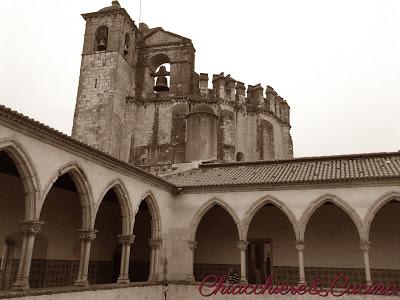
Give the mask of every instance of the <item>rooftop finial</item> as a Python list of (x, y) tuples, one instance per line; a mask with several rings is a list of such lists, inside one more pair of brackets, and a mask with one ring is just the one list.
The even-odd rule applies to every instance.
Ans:
[(118, 1), (114, 0), (113, 2), (112, 0), (112, 6), (116, 6), (120, 8), (121, 7)]

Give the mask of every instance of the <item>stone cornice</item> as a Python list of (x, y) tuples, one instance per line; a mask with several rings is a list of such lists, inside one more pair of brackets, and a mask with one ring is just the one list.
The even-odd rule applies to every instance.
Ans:
[(215, 193), (238, 192), (268, 191), (295, 190), (325, 189), (343, 188), (387, 186), (400, 185), (400, 177), (393, 178), (389, 177), (387, 178), (365, 180), (345, 180), (333, 182), (334, 181), (314, 182), (303, 182), (286, 184), (280, 183), (267, 184), (263, 183), (245, 184), (236, 184), (214, 185), (192, 186), (178, 186), (179, 193), (184, 194), (196, 194)]
[(12, 127), (13, 129), (29, 136), (41, 139), (45, 143), (54, 145), (59, 148), (91, 160), (104, 166), (126, 174), (137, 176), (146, 182), (173, 193), (176, 192), (177, 187), (171, 183), (147, 172), (137, 167), (131, 165), (109, 155), (101, 151), (76, 140), (69, 136), (39, 122), (25, 116), (2, 105), (0, 105), (0, 123), (7, 127)]

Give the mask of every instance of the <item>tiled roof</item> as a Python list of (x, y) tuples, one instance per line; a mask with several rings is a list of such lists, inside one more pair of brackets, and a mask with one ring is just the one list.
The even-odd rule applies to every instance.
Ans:
[(265, 186), (315, 184), (321, 183), (323, 184), (349, 182), (361, 182), (393, 179), (400, 180), (400, 152), (393, 152), (391, 153), (377, 153), (300, 158), (285, 160), (259, 161), (249, 162), (214, 164), (202, 164), (199, 168), (176, 174), (164, 176), (163, 178), (176, 185), (183, 188), (198, 187), (258, 185)]

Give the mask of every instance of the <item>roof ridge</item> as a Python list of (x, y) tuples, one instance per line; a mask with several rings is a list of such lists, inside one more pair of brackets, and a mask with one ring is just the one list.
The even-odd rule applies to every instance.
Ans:
[(337, 160), (342, 159), (351, 160), (349, 159), (372, 158), (376, 158), (386, 156), (400, 156), (400, 152), (371, 152), (367, 153), (344, 154), (334, 155), (313, 156), (305, 157), (301, 157), (286, 159), (263, 160), (253, 161), (230, 162), (218, 163), (200, 164), (198, 168), (207, 168), (226, 167), (237, 166), (260, 165), (268, 165), (289, 163), (312, 162), (319, 162)]

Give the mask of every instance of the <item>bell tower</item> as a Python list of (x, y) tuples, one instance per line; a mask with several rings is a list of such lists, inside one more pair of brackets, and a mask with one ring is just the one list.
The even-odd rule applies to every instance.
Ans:
[(86, 26), (80, 72), (79, 82), (72, 134), (74, 138), (122, 160), (127, 161), (129, 157), (131, 126), (126, 119), (127, 110), (130, 111), (130, 102), (135, 93), (135, 76), (134, 67), (137, 55), (135, 50), (139, 32), (134, 22), (116, 0), (112, 1), (112, 5), (95, 12), (83, 14), (82, 16), (86, 22)]

